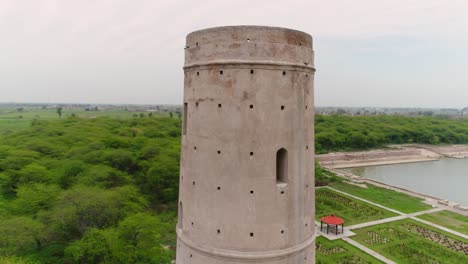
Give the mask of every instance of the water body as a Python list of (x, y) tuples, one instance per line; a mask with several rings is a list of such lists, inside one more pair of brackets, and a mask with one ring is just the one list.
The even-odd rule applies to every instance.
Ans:
[(445, 158), (438, 161), (421, 162), (415, 163), (364, 167), (345, 169), (354, 174), (395, 186), (437, 197), (453, 201), (468, 206), (468, 159), (457, 159)]

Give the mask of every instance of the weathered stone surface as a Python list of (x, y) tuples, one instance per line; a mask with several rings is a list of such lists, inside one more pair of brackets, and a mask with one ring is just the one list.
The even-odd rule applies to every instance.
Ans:
[(314, 263), (314, 199), (314, 168), (313, 87), (314, 73), (312, 39), (308, 34), (290, 29), (252, 26), (236, 26), (207, 29), (191, 33), (187, 37), (185, 66), (184, 117), (181, 160), (177, 260), (178, 264), (209, 264), (260, 263), (279, 264)]

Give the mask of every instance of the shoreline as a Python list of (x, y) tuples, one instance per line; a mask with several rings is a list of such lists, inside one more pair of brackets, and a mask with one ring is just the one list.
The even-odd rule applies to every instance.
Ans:
[(349, 184), (360, 186), (363, 184), (369, 184), (373, 185), (398, 192), (404, 193), (413, 197), (423, 199), (423, 203), (425, 203), (434, 207), (444, 208), (444, 209), (463, 215), (468, 216), (468, 206), (461, 205), (458, 203), (450, 201), (446, 199), (423, 193), (396, 186), (378, 181), (353, 174), (350, 172), (327, 168), (324, 168), (328, 171), (331, 172), (344, 179), (348, 181)]
[(468, 145), (433, 146), (419, 145), (405, 145), (401, 146), (394, 146), (389, 149), (358, 152), (346, 152), (317, 155), (317, 160), (323, 168), (357, 185), (365, 183), (407, 194), (424, 200), (423, 202), (434, 207), (440, 207), (468, 217), (468, 205), (464, 205), (438, 197), (396, 186), (359, 176), (347, 171), (343, 171), (339, 169), (363, 167), (368, 166), (378, 166), (421, 162), (436, 161), (445, 158), (455, 158), (459, 159), (468, 157)]
[(440, 146), (424, 145), (410, 144), (412, 145), (397, 145), (389, 146), (389, 149), (380, 149), (367, 151), (347, 152), (339, 152), (316, 155), (316, 159), (321, 166), (335, 169), (385, 165), (431, 161), (435, 161), (444, 158), (455, 158), (459, 159), (468, 158), (468, 145), (444, 145)]

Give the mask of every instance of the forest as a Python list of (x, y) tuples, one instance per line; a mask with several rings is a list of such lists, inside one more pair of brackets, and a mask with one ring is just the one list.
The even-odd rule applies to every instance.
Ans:
[[(0, 134), (0, 263), (22, 264), (55, 263), (170, 263), (173, 258), (176, 240), (175, 232), (180, 153), (181, 119), (177, 116), (168, 117), (140, 115), (124, 118), (106, 117), (84, 118), (71, 115), (60, 119), (49, 120), (33, 119), (25, 129), (5, 130)], [(364, 149), (380, 147), (390, 144), (413, 143), (468, 143), (468, 121), (426, 117), (380, 116), (316, 116), (316, 150), (320, 153), (331, 151)], [(327, 184), (330, 175), (317, 167), (317, 181), (321, 185)]]
[(468, 119), (452, 119), (440, 117), (423, 117), (389, 116), (384, 115), (374, 116), (317, 115), (315, 118), (315, 143), (316, 153), (325, 153), (334, 151), (362, 150), (383, 147), (390, 144), (406, 144), (410, 143), (433, 144), (464, 144), (468, 143)]
[(0, 135), (0, 257), (1, 263), (170, 263), (174, 256), (176, 211), (174, 207), (178, 192), (179, 157), (180, 147), (180, 120), (166, 117), (121, 119), (100, 117), (95, 119), (85, 119), (71, 117), (58, 121), (32, 121), (30, 128)]

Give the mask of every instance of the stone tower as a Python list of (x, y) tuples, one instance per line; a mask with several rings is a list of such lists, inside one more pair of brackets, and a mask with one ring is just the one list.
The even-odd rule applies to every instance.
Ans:
[(313, 97), (314, 67), (314, 57), (311, 36), (303, 32), (281, 28), (250, 26), (232, 26), (206, 29), (190, 33), (186, 38), (185, 60), (184, 110), (180, 180), (179, 215), (177, 230), (178, 241), (176, 264), (235, 264), (252, 263), (285, 264), (314, 263), (314, 232), (315, 197), (314, 188), (314, 101)]

